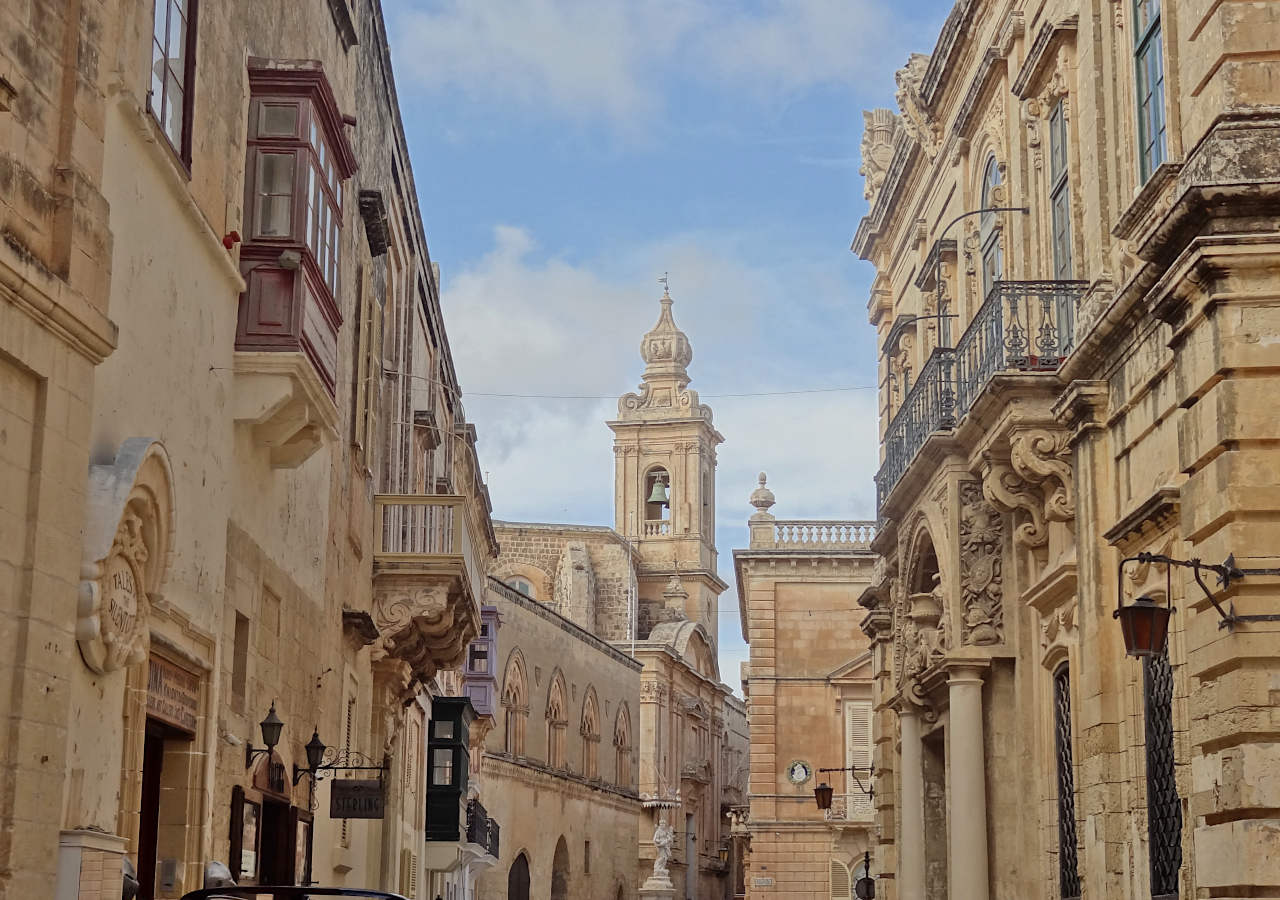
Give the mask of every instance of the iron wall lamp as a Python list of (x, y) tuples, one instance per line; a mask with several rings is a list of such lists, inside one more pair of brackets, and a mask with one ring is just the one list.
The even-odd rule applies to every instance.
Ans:
[[(867, 796), (870, 800), (874, 800), (874, 785), (872, 781), (874, 774), (874, 768), (872, 764), (865, 767), (854, 766), (850, 767), (822, 768), (818, 769), (819, 773), (846, 772), (851, 774), (860, 792)], [(815, 801), (819, 810), (826, 810), (831, 808), (834, 790), (825, 781), (814, 788)], [(867, 769), (868, 782), (865, 788), (856, 771), (863, 768)]]
[[(1158, 656), (1164, 653), (1167, 641), (1169, 618), (1174, 610), (1171, 605), (1171, 569), (1176, 566), (1191, 569), (1195, 580), (1220, 616), (1219, 628), (1230, 628), (1242, 622), (1280, 621), (1279, 614), (1238, 615), (1231, 609), (1224, 609), (1202, 577), (1202, 572), (1212, 572), (1218, 576), (1218, 586), (1225, 589), (1233, 582), (1251, 575), (1280, 575), (1280, 568), (1239, 568), (1232, 553), (1222, 564), (1207, 564), (1196, 558), (1181, 560), (1164, 555), (1144, 552), (1121, 560), (1118, 571), (1117, 609), (1112, 615), (1120, 622), (1127, 655), (1138, 657)], [(1158, 563), (1166, 565), (1166, 601), (1164, 607), (1148, 595), (1140, 596), (1127, 606), (1123, 602), (1123, 573), (1125, 565), (1131, 562), (1145, 564)]]
[(267, 715), (260, 724), (260, 729), (264, 745), (263, 749), (253, 747), (252, 740), (247, 742), (246, 747), (245, 768), (251, 768), (254, 759), (262, 753), (270, 756), (279, 742), (284, 725), (283, 721), (277, 716), (274, 699)]
[[(313, 729), (313, 735), (305, 746), (307, 764), (305, 768), (294, 765), (292, 779), (295, 787), (304, 775), (310, 776), (314, 781), (318, 781), (326, 772), (347, 771), (377, 771), (380, 777), (387, 769), (385, 762), (381, 765), (373, 765), (371, 759), (355, 751), (327, 747), (319, 737), (317, 729)], [(332, 749), (329, 762), (325, 762), (326, 754)]]

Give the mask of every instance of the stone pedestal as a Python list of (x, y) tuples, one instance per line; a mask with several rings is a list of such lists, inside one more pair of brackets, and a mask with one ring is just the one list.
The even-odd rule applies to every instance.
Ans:
[(639, 897), (643, 900), (674, 900), (676, 888), (668, 876), (651, 875), (639, 889)]

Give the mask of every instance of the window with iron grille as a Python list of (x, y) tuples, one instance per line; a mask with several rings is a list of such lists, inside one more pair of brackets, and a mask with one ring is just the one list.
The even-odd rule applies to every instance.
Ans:
[(1178, 896), (1178, 879), (1182, 858), (1182, 810), (1176, 784), (1172, 718), (1173, 672), (1167, 655), (1144, 658), (1144, 685), (1146, 724), (1145, 734), (1146, 746), (1148, 821), (1152, 900), (1175, 900)]
[(1058, 862), (1060, 894), (1062, 900), (1073, 900), (1081, 895), (1078, 861), (1074, 783), (1070, 688), (1070, 675), (1068, 666), (1064, 663), (1053, 675), (1055, 737), (1058, 801), (1057, 805), (1059, 845)]
[(1142, 182), (1146, 182), (1157, 167), (1165, 160), (1166, 144), (1166, 127), (1164, 107), (1164, 82), (1160, 0), (1134, 0), (1134, 14), (1135, 56), (1140, 175)]
[(192, 91), (195, 71), (197, 0), (155, 0), (153, 30), (151, 80), (147, 95), (148, 108), (159, 123), (164, 134), (185, 165), (189, 167), (191, 162)]
[(1071, 280), (1073, 271), (1072, 260), (1067, 140), (1064, 100), (1060, 99), (1052, 109), (1049, 120), (1050, 196), (1054, 274), (1055, 280)]

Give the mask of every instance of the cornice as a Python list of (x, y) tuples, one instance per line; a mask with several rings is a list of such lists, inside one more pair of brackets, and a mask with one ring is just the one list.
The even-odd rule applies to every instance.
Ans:
[(1072, 15), (1057, 23), (1046, 22), (1039, 31), (1012, 85), (1012, 92), (1020, 99), (1026, 99), (1032, 92), (1034, 86), (1053, 57), (1054, 50), (1069, 38), (1073, 40), (1078, 28), (1078, 15)]
[(1178, 516), (1180, 511), (1180, 489), (1173, 485), (1163, 485), (1123, 516), (1109, 529), (1103, 533), (1103, 537), (1112, 545), (1123, 550), (1131, 544), (1134, 538), (1140, 536), (1150, 529), (1166, 530)]
[(642, 663), (537, 601), (529, 599), (490, 575), (488, 589), (506, 601), (527, 611), (555, 625), (567, 633), (628, 668), (638, 672), (644, 667)]
[(868, 259), (874, 248), (874, 244), (882, 229), (890, 209), (895, 206), (904, 184), (906, 174), (912, 167), (919, 153), (919, 145), (902, 128), (895, 139), (894, 150), (886, 176), (873, 208), (861, 221), (850, 250), (863, 259)]
[(927, 108), (932, 108), (937, 100), (937, 96), (954, 59), (954, 55), (962, 32), (971, 20), (978, 0), (959, 0), (944, 23), (922, 80), (920, 94)]
[(346, 132), (344, 120), (321, 62), (317, 60), (285, 60), (250, 56), (247, 62), (250, 84), (254, 92), (309, 96), (326, 129), (332, 152), (339, 166), (341, 177), (345, 180), (355, 174), (359, 165)]
[(964, 139), (971, 138), (971, 130), (976, 121), (979, 101), (989, 90), (994, 76), (1000, 72), (1000, 64), (1006, 61), (1004, 56), (997, 47), (990, 47), (984, 54), (978, 71), (973, 78), (960, 106), (952, 127), (952, 135)]

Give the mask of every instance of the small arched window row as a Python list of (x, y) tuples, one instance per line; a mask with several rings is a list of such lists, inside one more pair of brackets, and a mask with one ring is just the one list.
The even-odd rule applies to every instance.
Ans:
[(670, 534), (670, 516), (672, 479), (669, 472), (663, 466), (655, 465), (646, 471), (641, 484), (644, 515), (642, 533), (643, 537), (654, 537)]

